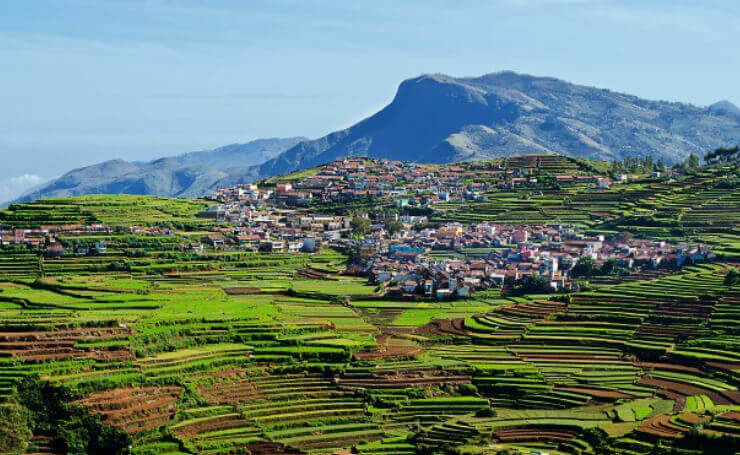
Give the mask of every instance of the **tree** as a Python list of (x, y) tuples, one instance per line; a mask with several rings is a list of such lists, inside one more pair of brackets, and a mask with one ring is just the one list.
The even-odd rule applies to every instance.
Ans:
[(699, 169), (700, 163), (698, 156), (692, 153), (691, 153), (687, 159), (689, 168), (693, 170)]
[(545, 294), (553, 292), (553, 289), (550, 285), (549, 279), (545, 276), (532, 274), (534, 275), (526, 275), (521, 279), (515, 282), (512, 291), (512, 295), (535, 294)]
[(131, 441), (127, 434), (117, 428), (110, 425), (102, 425), (98, 415), (89, 414), (85, 409), (74, 410), (70, 417), (59, 424), (58, 432), (60, 447), (66, 453), (84, 455), (98, 455), (123, 454)]
[(353, 235), (358, 236), (363, 236), (369, 231), (371, 226), (370, 221), (368, 218), (362, 216), (356, 215), (351, 219), (350, 225)]
[(615, 258), (611, 258), (604, 262), (604, 263), (601, 268), (601, 274), (604, 275), (609, 275), (613, 274), (618, 271), (618, 262)]
[(628, 231), (622, 231), (617, 234), (617, 240), (621, 242), (630, 242), (633, 238), (634, 237), (632, 233)]
[(595, 263), (592, 257), (588, 256), (581, 256), (578, 261), (571, 271), (571, 274), (575, 277), (587, 277), (593, 275), (595, 268)]
[(404, 228), (403, 224), (401, 221), (393, 219), (386, 219), (385, 224), (385, 228), (391, 236), (392, 235), (403, 232)]
[[(70, 389), (53, 385), (48, 382), (41, 382), (27, 377), (17, 385), (17, 400), (29, 413), (28, 425), (36, 434), (43, 433), (53, 435), (51, 445), (56, 452), (69, 454), (116, 455), (125, 453), (131, 441), (130, 437), (121, 429), (102, 423), (99, 415), (91, 414), (85, 408), (71, 404), (73, 395)], [(0, 417), (0, 422), (4, 420)]]
[(737, 159), (740, 155), (740, 148), (736, 144), (735, 146), (728, 148), (721, 147), (709, 152), (705, 154), (705, 161), (710, 164), (722, 163), (726, 163)]
[(32, 435), (32, 431), (29, 427), (30, 416), (27, 409), (17, 404), (9, 403), (10, 404), (0, 405), (0, 453), (19, 453), (24, 451)]
[(698, 171), (700, 168), (700, 161), (698, 156), (692, 153), (687, 157), (688, 158), (678, 165), (673, 168), (678, 169), (685, 173), (692, 173)]
[(594, 453), (598, 455), (605, 455), (613, 453), (612, 449), (609, 444), (609, 439), (607, 434), (602, 430), (598, 428), (590, 428), (582, 431), (580, 437), (592, 447)]

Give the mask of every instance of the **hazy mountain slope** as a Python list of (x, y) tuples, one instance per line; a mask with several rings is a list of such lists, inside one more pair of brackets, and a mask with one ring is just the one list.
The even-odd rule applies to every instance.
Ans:
[(172, 157), (163, 158), (149, 162), (128, 162), (121, 160), (113, 160), (71, 171), (63, 176), (37, 188), (18, 199), (31, 200), (46, 197), (54, 197), (104, 193), (121, 194), (147, 194), (163, 196), (201, 196), (214, 189), (224, 185), (231, 185), (240, 182), (249, 167), (264, 162), (306, 139), (301, 137), (261, 139), (242, 144), (234, 144), (207, 151), (192, 152)]
[(722, 115), (738, 117), (740, 118), (740, 108), (739, 108), (727, 100), (723, 100), (715, 103), (709, 106), (708, 109), (711, 112), (715, 114)]
[(692, 152), (699, 154), (716, 147), (740, 142), (740, 122), (735, 105), (723, 101), (706, 108), (680, 103), (646, 100), (633, 96), (595, 88), (575, 85), (560, 80), (503, 72), (475, 78), (454, 78), (442, 75), (426, 75), (404, 81), (392, 102), (376, 114), (349, 128), (313, 141), (302, 142), (277, 157), (250, 171), (250, 178), (262, 178), (320, 164), (342, 156), (365, 155), (423, 162), (445, 162), (488, 158), (526, 153), (561, 153), (566, 155), (610, 160), (632, 155), (650, 155), (670, 163), (682, 160)]
[(231, 144), (211, 150), (186, 153), (175, 157), (181, 165), (206, 165), (221, 170), (237, 167), (246, 167), (263, 163), (302, 141), (308, 140), (304, 137), (294, 137), (290, 138), (275, 138), (259, 139), (243, 144)]

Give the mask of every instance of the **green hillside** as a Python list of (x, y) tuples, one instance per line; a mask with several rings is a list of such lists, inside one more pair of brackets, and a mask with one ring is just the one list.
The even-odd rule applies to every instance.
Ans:
[[(593, 184), (557, 183), (554, 176), (587, 174), (594, 165), (607, 172), (606, 165), (553, 156), (530, 168), (512, 158), (505, 169), (524, 169), (538, 184), (489, 191), (484, 200), (435, 203), (427, 221), (432, 227), (450, 221), (548, 225), (567, 224), (584, 233), (630, 233), (633, 237), (709, 244), (717, 256), (715, 261), (641, 275), (594, 277), (576, 292), (514, 296), (499, 288), (476, 292), (468, 299), (393, 298), (366, 278), (345, 273), (350, 257), (344, 252), (326, 247), (315, 253), (272, 253), (223, 248), (194, 252), (191, 245), (210, 235), (231, 236), (223, 222), (200, 216), (213, 201), (138, 196), (83, 196), (14, 204), (0, 213), (0, 226), (9, 232), (53, 225), (105, 225), (105, 230), (59, 232), (56, 237), (66, 253), (52, 256), (40, 246), (7, 246), (0, 250), (0, 414), (14, 426), (0, 425), (0, 441), (10, 453), (254, 454), (347, 453), (374, 455), (521, 453), (580, 454), (732, 454), (740, 444), (740, 280), (734, 279), (739, 251), (737, 164), (725, 164), (671, 177), (639, 176), (625, 183), (598, 190)], [(105, 244), (97, 254), (75, 254), (78, 245)], [(314, 175), (305, 172), (266, 183), (276, 184)], [(476, 251), (435, 251), (464, 257)]]

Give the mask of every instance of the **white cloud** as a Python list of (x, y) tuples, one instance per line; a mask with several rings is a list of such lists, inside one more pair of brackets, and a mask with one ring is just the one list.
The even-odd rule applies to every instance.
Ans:
[(6, 202), (16, 198), (21, 195), (26, 191), (42, 183), (46, 180), (42, 177), (34, 174), (25, 174), (13, 177), (0, 181), (0, 203)]

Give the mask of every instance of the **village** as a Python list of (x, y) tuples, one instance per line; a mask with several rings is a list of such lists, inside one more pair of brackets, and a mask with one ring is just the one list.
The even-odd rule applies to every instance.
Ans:
[[(613, 183), (602, 176), (579, 173), (569, 174), (537, 172), (546, 156), (517, 156), (514, 169), (497, 162), (464, 163), (446, 166), (422, 165), (382, 159), (344, 158), (315, 169), (314, 173), (286, 182), (247, 184), (218, 190), (207, 198), (215, 202), (199, 215), (204, 221), (203, 235), (183, 237), (178, 245), (182, 251), (197, 255), (221, 251), (249, 251), (259, 253), (312, 253), (328, 247), (344, 252), (351, 258), (346, 273), (365, 276), (385, 292), (405, 296), (421, 296), (439, 299), (466, 298), (474, 291), (525, 283), (531, 291), (554, 292), (575, 290), (580, 281), (592, 275), (631, 274), (647, 269), (677, 269), (684, 265), (713, 259), (714, 255), (706, 246), (638, 239), (623, 235), (587, 235), (568, 223), (542, 225), (482, 222), (474, 223), (431, 223), (426, 213), (433, 213), (434, 205), (452, 201), (482, 201), (488, 192), (524, 185), (532, 187), (531, 193), (535, 195), (543, 177), (550, 180), (547, 185), (571, 183), (599, 191)], [(111, 232), (111, 227), (97, 223), (48, 226), (31, 229), (0, 230), (0, 247), (5, 248), (28, 248), (43, 251), (46, 257), (106, 254), (107, 244), (99, 238)], [(166, 226), (126, 226), (128, 234), (169, 238), (176, 234)], [(347, 212), (323, 209), (330, 206), (359, 200), (380, 201), (376, 206), (384, 209)], [(74, 237), (74, 243), (57, 241), (59, 237)]]
[[(360, 237), (353, 229), (353, 217), (316, 214), (297, 214), (281, 210), (271, 214), (255, 214), (238, 224), (216, 227), (199, 241), (181, 245), (183, 250), (196, 254), (218, 251), (242, 250), (267, 253), (317, 252), (324, 247), (345, 251), (353, 259), (346, 272), (364, 276), (389, 292), (408, 296), (417, 295), (439, 299), (466, 298), (474, 291), (520, 282), (535, 275), (547, 287), (542, 291), (570, 291), (579, 278), (585, 278), (590, 270), (581, 270), (585, 260), (597, 271), (610, 264), (610, 274), (619, 270), (627, 274), (647, 269), (677, 269), (685, 265), (711, 260), (716, 256), (703, 245), (676, 244), (618, 236), (585, 235), (566, 225), (540, 226), (520, 226), (485, 223), (471, 224), (449, 223), (436, 227), (430, 226), (422, 216), (397, 216), (392, 219), (395, 228), (390, 230), (388, 218), (368, 218), (368, 230)], [(98, 224), (84, 227), (79, 225), (49, 226), (31, 230), (0, 231), (0, 244), (3, 248), (20, 247), (43, 249), (47, 258), (65, 255), (101, 255), (106, 253), (106, 243), (94, 238), (111, 231), (108, 227)], [(131, 226), (129, 232), (160, 237), (173, 235), (168, 230), (155, 227)], [(77, 239), (92, 238), (89, 242), (80, 241), (66, 250), (56, 237), (73, 234)]]
[[(230, 203), (248, 204), (258, 208), (268, 204), (286, 207), (308, 207), (312, 205), (338, 203), (360, 200), (393, 200), (398, 208), (428, 206), (433, 203), (464, 200), (475, 201), (485, 200), (485, 193), (491, 190), (524, 187), (546, 187), (554, 184), (573, 185), (591, 185), (595, 188), (608, 188), (612, 183), (608, 178), (593, 174), (540, 175), (537, 167), (542, 157), (530, 155), (510, 159), (507, 167), (500, 162), (471, 162), (445, 166), (366, 158), (342, 158), (320, 167), (311, 175), (293, 182), (261, 187), (256, 184), (247, 184), (218, 190), (209, 197), (215, 200)], [(619, 176), (618, 181), (627, 181), (630, 177), (625, 174)]]
[(542, 292), (573, 291), (578, 281), (590, 275), (617, 273), (631, 274), (644, 269), (678, 269), (685, 265), (713, 259), (715, 255), (705, 246), (673, 245), (662, 242), (614, 236), (607, 239), (604, 235), (589, 236), (579, 233), (569, 226), (519, 226), (482, 223), (465, 226), (456, 222), (436, 228), (422, 228), (415, 231), (409, 230), (398, 236), (388, 238), (386, 232), (379, 230), (376, 235), (352, 243), (359, 252), (359, 261), (355, 270), (366, 275), (375, 283), (386, 286), (390, 291), (403, 295), (419, 294), (437, 299), (462, 298), (469, 297), (472, 291), (531, 281), (535, 286), (529, 290)]

